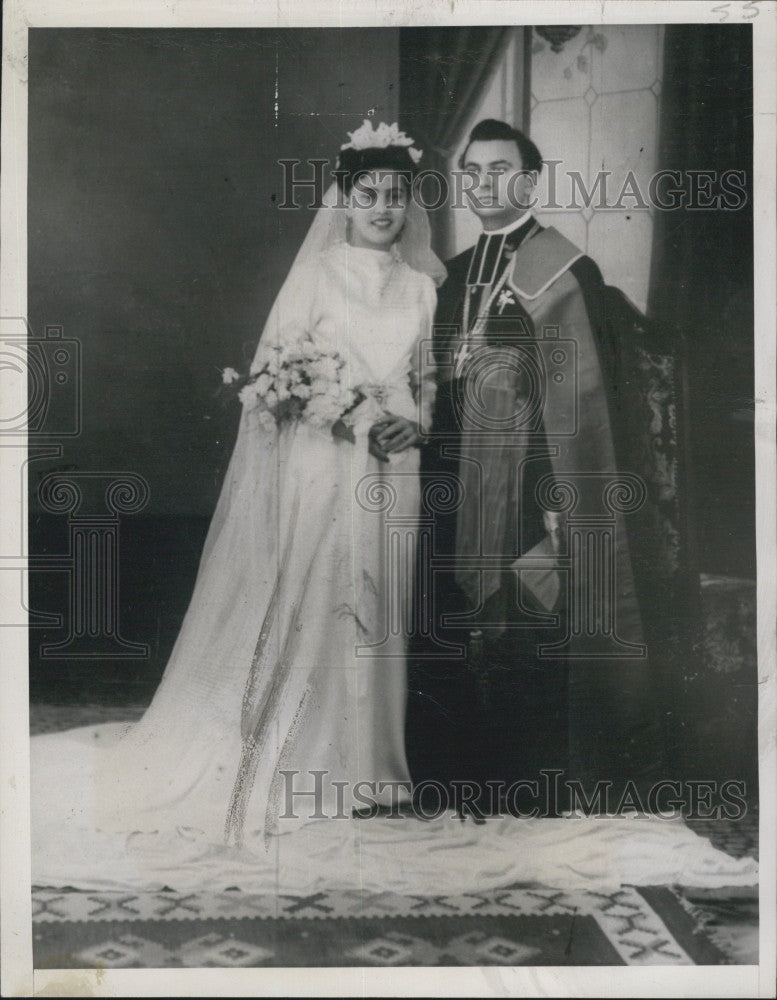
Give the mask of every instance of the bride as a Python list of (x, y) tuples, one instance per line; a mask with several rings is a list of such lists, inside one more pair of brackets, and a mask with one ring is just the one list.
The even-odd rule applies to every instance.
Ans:
[[(412, 597), (415, 527), (420, 501), (417, 445), (430, 417), (435, 377), (425, 345), (431, 334), (438, 285), (446, 272), (432, 251), (427, 216), (413, 198), (413, 175), (421, 153), (398, 127), (365, 123), (341, 149), (335, 184), (327, 194), (266, 322), (251, 370), (240, 391), (243, 409), (238, 437), (204, 549), (192, 600), (161, 683), (144, 717), (137, 724), (94, 726), (32, 739), (33, 883), (98, 888), (244, 889), (259, 892), (306, 891), (328, 885), (419, 893), (484, 889), (526, 879), (557, 885), (619, 886), (622, 882), (682, 882), (699, 885), (754, 881), (754, 865), (728, 858), (688, 831), (679, 818), (520, 820), (506, 817), (475, 826), (443, 813), (424, 823), (411, 813), (412, 793), (404, 746), (406, 682), (405, 641)], [(279, 419), (280, 402), (271, 376), (294, 357), (306, 357), (320, 380), (298, 379), (298, 419)]]

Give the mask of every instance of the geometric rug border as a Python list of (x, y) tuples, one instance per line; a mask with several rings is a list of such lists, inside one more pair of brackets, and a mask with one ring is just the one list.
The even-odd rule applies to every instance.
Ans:
[[(355, 919), (366, 920), (393, 917), (416, 921), (488, 916), (592, 915), (598, 917), (602, 894), (584, 889), (564, 891), (537, 884), (520, 883), (500, 889), (454, 894), (429, 895), (385, 892), (364, 894), (357, 890), (324, 890), (310, 894), (280, 894), (276, 897), (262, 894), (260, 900), (285, 900), (285, 909), (274, 912), (258, 910), (240, 913), (241, 906), (252, 906), (257, 894), (239, 891), (183, 893), (162, 890), (151, 892), (80, 890), (74, 888), (37, 885), (33, 887), (33, 897), (49, 893), (55, 895), (32, 920), (34, 926), (56, 921), (74, 925), (148, 920), (161, 922), (184, 923), (199, 919), (281, 922), (289, 920), (311, 921)], [(107, 917), (93, 913), (83, 917), (44, 909), (53, 903), (67, 910), (74, 902), (78, 911), (85, 900), (107, 909), (109, 900), (120, 905), (133, 904), (137, 908), (133, 917), (126, 911), (113, 909)], [(171, 903), (170, 915), (151, 912), (148, 907), (155, 904), (166, 906)], [(623, 885), (618, 893), (634, 893), (633, 887)], [(234, 904), (236, 913), (225, 908), (228, 904)], [(218, 912), (208, 909), (216, 903)], [(178, 909), (190, 912), (174, 913)]]
[[(459, 912), (444, 912), (442, 898), (428, 898), (432, 912), (416, 913), (393, 909), (398, 901), (425, 900), (418, 896), (401, 897), (384, 893), (385, 910), (381, 913), (367, 905), (363, 913), (340, 908), (330, 894), (288, 897), (292, 908), (298, 905), (330, 909), (324, 916), (290, 910), (277, 915), (224, 910), (205, 912), (193, 917), (154, 916), (152, 893), (141, 902), (137, 894), (115, 900), (120, 905), (131, 904), (137, 916), (126, 917), (111, 909), (111, 917), (78, 918), (83, 910), (76, 906), (73, 919), (64, 916), (68, 891), (49, 901), (54, 919), (35, 919), (33, 926), (50, 945), (59, 937), (71, 955), (79, 954), (78, 940), (115, 939), (121, 935), (146, 937), (148, 944), (181, 941), (199, 928), (203, 933), (263, 941), (311, 935), (323, 945), (339, 934), (352, 940), (364, 935), (375, 937), (381, 927), (393, 934), (433, 942), (454, 934), (459, 926), (494, 928), (501, 923), (516, 932), (519, 925), (538, 928), (547, 922), (557, 940), (560, 933), (571, 938), (578, 922), (593, 923), (614, 957), (611, 963), (599, 961), (581, 964), (670, 965), (689, 964), (716, 966), (731, 963), (684, 906), (681, 898), (667, 886), (640, 887), (625, 886), (613, 893), (566, 893), (539, 886), (515, 889), (528, 905), (525, 910), (514, 894)], [(446, 897), (452, 905), (469, 905), (465, 897), (482, 898), (477, 893)], [(196, 899), (185, 895), (179, 899), (183, 905), (196, 906)], [(92, 895), (75, 891), (75, 898)], [(332, 964), (325, 946), (326, 965)], [(557, 960), (547, 963), (537, 964), (568, 964)], [(88, 899), (99, 906), (104, 900)], [(56, 892), (52, 886), (39, 891)], [(235, 893), (235, 905), (242, 894)], [(306, 965), (295, 957), (295, 964)]]

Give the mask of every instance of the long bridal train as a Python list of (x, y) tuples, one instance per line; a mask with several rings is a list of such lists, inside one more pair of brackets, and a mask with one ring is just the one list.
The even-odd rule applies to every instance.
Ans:
[[(135, 831), (99, 832), (96, 827), (110, 792), (99, 779), (100, 760), (125, 727), (116, 725), (85, 728), (34, 740), (33, 883), (96, 890), (122, 889), (143, 890), (214, 891), (235, 888), (258, 894), (306, 893), (327, 889), (358, 889), (368, 892), (455, 894), (528, 882), (566, 889), (610, 890), (624, 884), (675, 884), (698, 887), (755, 884), (758, 868), (752, 859), (733, 859), (690, 831), (680, 818), (645, 817), (533, 819), (495, 818), (480, 824), (459, 821), (450, 811), (427, 822), (412, 816), (278, 821), (275, 833), (247, 822), (241, 848), (223, 843), (224, 807), (204, 802), (196, 818), (189, 809), (177, 818), (174, 805), (148, 813)], [(313, 805), (298, 795), (299, 812), (306, 817)], [(297, 790), (313, 787), (301, 775)]]

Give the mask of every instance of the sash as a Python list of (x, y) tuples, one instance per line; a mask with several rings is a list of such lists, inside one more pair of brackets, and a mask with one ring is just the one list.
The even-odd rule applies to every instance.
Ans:
[[(559, 425), (570, 424), (569, 401), (574, 395), (566, 384), (560, 393), (555, 382), (543, 378), (542, 361), (527, 327), (516, 317), (515, 336), (503, 338), (500, 347), (492, 347), (482, 335), (472, 341), (470, 359), (458, 380), (461, 428), (459, 474), (462, 481), (464, 499), (458, 511), (456, 525), (457, 581), (475, 607), (484, 602), (502, 585), (503, 571), (518, 554), (510, 528), (517, 522), (521, 484), (514, 481), (516, 470), (520, 468), (531, 440), (531, 429), (541, 420), (549, 437)], [(566, 300), (570, 290), (555, 284), (583, 253), (553, 228), (547, 228), (523, 241), (510, 262), (505, 283), (534, 322), (535, 329), (542, 331), (545, 313), (553, 312), (560, 295)], [(574, 329), (589, 322), (577, 282), (568, 276), (574, 287)], [(490, 568), (473, 568), (472, 562), (492, 561)]]
[[(615, 609), (619, 639), (636, 646), (643, 642), (623, 515), (610, 504), (612, 490), (628, 491), (636, 487), (632, 482), (618, 487), (618, 475), (608, 403), (597, 343), (578, 283), (568, 269), (583, 253), (554, 229), (548, 228), (520, 246), (513, 260), (507, 283), (533, 321), (534, 332), (516, 336), (512, 345), (494, 347), (482, 342), (462, 380), (463, 399), (471, 398), (474, 405), (461, 408), (460, 476), (463, 484), (463, 502), (458, 511), (456, 529), (457, 581), (476, 609), (501, 587), (504, 569), (517, 554), (511, 528), (517, 521), (521, 487), (514, 477), (531, 439), (531, 428), (540, 422), (550, 447), (554, 484), (547, 484), (544, 506), (555, 507), (570, 499), (567, 518), (611, 519), (615, 529), (614, 565), (618, 589)], [(583, 589), (589, 582), (578, 579), (572, 567), (574, 586)], [(526, 370), (534, 367), (537, 376), (533, 382)], [(490, 560), (490, 568), (474, 568)]]

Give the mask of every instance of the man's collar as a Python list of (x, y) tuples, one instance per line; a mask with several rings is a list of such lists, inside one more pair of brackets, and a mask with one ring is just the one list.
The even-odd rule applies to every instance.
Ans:
[(509, 234), (525, 225), (530, 220), (532, 216), (531, 210), (527, 210), (519, 219), (499, 229), (493, 230), (484, 230), (484, 235), (488, 236), (495, 235), (504, 235)]
[(531, 211), (527, 211), (524, 215), (509, 226), (495, 231), (484, 231), (480, 236), (472, 255), (466, 281), (466, 285), (481, 287), (493, 284), (505, 250), (513, 251), (531, 229), (532, 217)]

